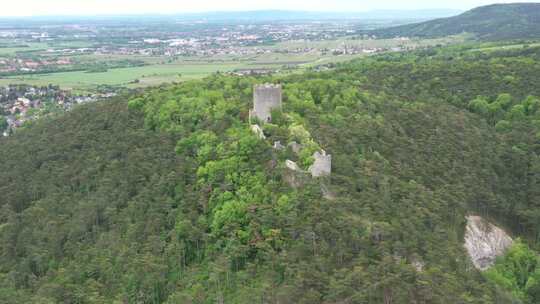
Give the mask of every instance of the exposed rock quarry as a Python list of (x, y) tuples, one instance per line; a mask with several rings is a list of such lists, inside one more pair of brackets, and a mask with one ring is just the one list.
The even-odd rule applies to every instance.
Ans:
[(503, 230), (478, 216), (468, 216), (465, 237), (465, 247), (475, 267), (480, 270), (485, 270), (492, 266), (498, 256), (503, 255), (508, 248), (512, 245), (513, 241), (511, 237)]

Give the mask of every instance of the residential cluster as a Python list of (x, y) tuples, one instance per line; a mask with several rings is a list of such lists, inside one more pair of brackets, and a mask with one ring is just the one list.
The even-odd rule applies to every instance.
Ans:
[(53, 85), (39, 87), (24, 85), (8, 85), (10, 86), (0, 87), (0, 120), (5, 121), (6, 125), (0, 132), (4, 136), (8, 136), (16, 129), (20, 127), (27, 121), (36, 119), (44, 115), (60, 111), (68, 111), (75, 105), (112, 97), (117, 94), (113, 92), (106, 92), (83, 95), (77, 95)]
[[(120, 55), (189, 56), (228, 55), (249, 55), (267, 51), (271, 52), (273, 48), (259, 49), (248, 48), (255, 46), (268, 46), (276, 43), (301, 40), (310, 41), (330, 40), (356, 34), (360, 26), (354, 22), (320, 22), (306, 21), (304, 22), (230, 23), (225, 24), (200, 22), (187, 24), (180, 22), (164, 23), (161, 28), (155, 28), (150, 25), (136, 28), (111, 26), (106, 24), (63, 24), (52, 27), (37, 27), (33, 31), (26, 28), (20, 28), (0, 29), (0, 39), (8, 39), (22, 45), (36, 43), (44, 43), (50, 46), (61, 45), (66, 42), (81, 42), (72, 44), (66, 43), (66, 47), (49, 47), (44, 50), (49, 55), (67, 56), (85, 54)], [(35, 68), (40, 62), (33, 62), (27, 65), (20, 61), (21, 68), (28, 69)], [(67, 64), (62, 57), (57, 64)]]
[(0, 58), (0, 74), (3, 74), (15, 72), (33, 72), (42, 71), (50, 69), (55, 69), (58, 67), (71, 65), (72, 63), (71, 59), (67, 58), (51, 58), (53, 59), (41, 58), (28, 59), (22, 58), (11, 58), (8, 57), (4, 58)]

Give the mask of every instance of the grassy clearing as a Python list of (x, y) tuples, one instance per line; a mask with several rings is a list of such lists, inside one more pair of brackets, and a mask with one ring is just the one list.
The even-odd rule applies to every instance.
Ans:
[(33, 51), (44, 50), (48, 48), (46, 43), (23, 43), (27, 46), (25, 47), (18, 46), (10, 47), (4, 47), (0, 48), (0, 56), (10, 56), (14, 55), (18, 52), (29, 52)]
[(468, 50), (471, 52), (490, 52), (504, 50), (508, 50), (522, 48), (527, 47), (525, 46), (532, 47), (540, 47), (540, 43), (534, 43), (528, 44), (518, 43), (520, 44), (505, 45), (493, 46), (489, 46)]
[(50, 44), (49, 43), (49, 48), (59, 49), (68, 48), (84, 48), (91, 47), (95, 44), (94, 43), (86, 41), (76, 40), (78, 41), (62, 41), (58, 43)]
[(154, 86), (163, 83), (201, 78), (216, 72), (228, 72), (238, 69), (246, 69), (268, 68), (277, 69), (289, 65), (299, 65), (318, 61), (321, 56), (286, 56), (282, 55), (276, 56), (263, 56), (234, 61), (219, 60), (189, 61), (184, 59), (168, 64), (163, 58), (155, 57), (148, 58), (133, 56), (129, 57), (111, 56), (104, 57), (92, 55), (82, 56), (86, 60), (100, 61), (126, 59), (141, 59), (148, 63), (148, 66), (112, 69), (102, 73), (72, 72), (65, 72), (8, 77), (0, 79), (0, 85), (17, 84), (43, 85), (54, 84), (66, 89), (87, 90), (103, 85), (135, 87)]
[(46, 56), (51, 54), (44, 52), (49, 49), (65, 49), (80, 48), (91, 47), (92, 45), (91, 43), (82, 41), (65, 41), (67, 42), (62, 42), (51, 44), (45, 42), (35, 43), (23, 43), (25, 46), (1, 47), (0, 50), (0, 56), (12, 56), (20, 52), (36, 52), (40, 55)]
[(349, 55), (331, 56), (323, 57), (318, 59), (318, 60), (300, 65), (300, 67), (305, 68), (307, 68), (319, 66), (324, 64), (337, 63), (344, 62), (363, 57), (367, 56), (369, 55), (363, 54), (358, 54), (354, 55)]

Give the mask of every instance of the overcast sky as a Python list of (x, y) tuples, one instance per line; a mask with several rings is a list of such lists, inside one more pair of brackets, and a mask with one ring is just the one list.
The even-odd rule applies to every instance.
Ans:
[(3, 4), (0, 10), (0, 16), (25, 16), (48, 15), (86, 15), (109, 14), (149, 14), (162, 13), (166, 14), (188, 12), (216, 11), (229, 10), (248, 10), (271, 9), (296, 10), (327, 11), (363, 11), (377, 9), (426, 9), (437, 8), (468, 9), (478, 6), (494, 3), (519, 2), (540, 2), (536, 0), (530, 1), (525, 0), (515, 1), (478, 0), (353, 0), (2, 0)]

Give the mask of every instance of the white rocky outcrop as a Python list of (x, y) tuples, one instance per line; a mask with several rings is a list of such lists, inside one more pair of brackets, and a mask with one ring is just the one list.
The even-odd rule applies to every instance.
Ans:
[(298, 172), (302, 172), (301, 168), (294, 162), (290, 160), (286, 160), (286, 167), (291, 170)]
[(413, 260), (411, 263), (411, 264), (417, 271), (418, 272), (423, 272), (425, 267), (425, 263), (420, 260)]
[(480, 270), (485, 270), (492, 266), (498, 256), (503, 255), (508, 248), (512, 245), (513, 241), (511, 237), (503, 230), (482, 218), (478, 216), (468, 216), (465, 234), (465, 247), (475, 267)]

